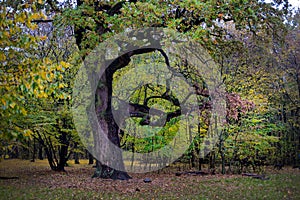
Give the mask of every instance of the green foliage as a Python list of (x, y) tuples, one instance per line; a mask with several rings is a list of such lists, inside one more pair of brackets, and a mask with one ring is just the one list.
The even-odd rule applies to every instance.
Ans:
[[(76, 144), (79, 139), (73, 126), (69, 109), (72, 103), (71, 92), (74, 76), (82, 59), (101, 42), (125, 30), (147, 27), (162, 27), (175, 30), (200, 43), (220, 65), (220, 70), (226, 86), (227, 110), (227, 118), (226, 127), (223, 131), (226, 160), (237, 160), (250, 159), (254, 162), (265, 156), (272, 157), (278, 151), (282, 158), (287, 157), (292, 161), (293, 154), (286, 156), (291, 148), (295, 155), (300, 148), (296, 140), (299, 136), (299, 65), (299, 11), (293, 16), (289, 15), (286, 1), (276, 1), (274, 5), (285, 4), (281, 10), (271, 4), (255, 0), (163, 1), (152, 0), (142, 1), (98, 1), (88, 0), (76, 1), (81, 5), (74, 5), (69, 1), (62, 2), (37, 0), (28, 2), (18, 1), (1, 1), (0, 22), (0, 144), (1, 149), (12, 148), (21, 141), (31, 140), (35, 137), (56, 151), (66, 145), (59, 138), (65, 135)], [(121, 78), (133, 69), (137, 74), (145, 69), (141, 66), (166, 65), (163, 58), (158, 52), (150, 55), (133, 57), (130, 65), (117, 71), (114, 75), (113, 87), (132, 85), (125, 92), (131, 92), (130, 96), (113, 91), (113, 96), (123, 100), (141, 104), (150, 98), (147, 106), (168, 113), (175, 111), (180, 108), (164, 98), (151, 98), (155, 96), (161, 97), (168, 89), (162, 84), (147, 84), (137, 88), (134, 79)], [(181, 131), (178, 117), (172, 119), (161, 128), (146, 126), (136, 128), (138, 124), (144, 123), (147, 119), (133, 119), (126, 121), (127, 126), (121, 140), (122, 148), (141, 153), (154, 151), (162, 148), (172, 140), (178, 131)], [(198, 84), (199, 90), (204, 91), (198, 98), (199, 107), (210, 103), (208, 87), (204, 81), (205, 74), (198, 74), (194, 66), (186, 64), (178, 58), (173, 58), (170, 64), (189, 81), (191, 85)], [(195, 133), (191, 139), (187, 137), (191, 145), (186, 155), (189, 159), (193, 153), (205, 148), (200, 145), (208, 130), (210, 114), (208, 108), (199, 115), (199, 127), (185, 127), (185, 133)], [(154, 74), (156, 67), (150, 67), (142, 79), (159, 79)], [(183, 98), (180, 94), (176, 96), (170, 91), (171, 100)], [(160, 116), (154, 114), (152, 120), (160, 121)], [(42, 21), (50, 18), (54, 20), (50, 23)], [(125, 132), (135, 132), (135, 135), (130, 135)], [(178, 85), (180, 91), (184, 86)], [(279, 151), (278, 144), (282, 147)]]

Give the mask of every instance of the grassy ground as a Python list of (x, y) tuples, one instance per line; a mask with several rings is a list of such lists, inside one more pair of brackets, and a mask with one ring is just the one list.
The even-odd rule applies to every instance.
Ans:
[[(189, 175), (175, 176), (174, 173), (160, 174), (155, 173), (145, 174), (131, 174), (133, 179), (126, 181), (118, 181), (98, 179), (91, 179), (94, 170), (83, 161), (81, 165), (72, 165), (67, 168), (67, 173), (60, 173), (52, 172), (45, 161), (38, 161), (34, 163), (22, 160), (5, 160), (0, 162), (0, 176), (10, 177), (18, 175), (19, 179), (0, 180), (0, 199), (44, 199), (126, 199), (241, 199), (300, 199), (300, 169), (285, 168), (281, 171), (267, 170), (267, 176), (271, 179), (267, 180), (255, 179), (238, 175), (221, 175), (195, 176)], [(143, 183), (144, 177), (151, 177), (152, 183)]]

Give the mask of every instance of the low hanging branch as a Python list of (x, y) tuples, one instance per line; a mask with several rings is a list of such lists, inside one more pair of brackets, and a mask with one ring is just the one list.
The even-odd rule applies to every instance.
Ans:
[(5, 180), (14, 179), (18, 179), (20, 178), (15, 176), (9, 177), (0, 176), (0, 179)]
[[(149, 114), (150, 108), (147, 103), (152, 99), (162, 99), (166, 100), (170, 102), (174, 105), (180, 107), (180, 103), (178, 99), (171, 94), (170, 89), (167, 82), (167, 87), (165, 92), (161, 96), (157, 95), (148, 97), (144, 100), (144, 104), (133, 103), (129, 103), (128, 109), (124, 110), (119, 110), (119, 112), (126, 112), (125, 117), (128, 112), (130, 117), (142, 118), (139, 125), (148, 125), (151, 123), (152, 126), (161, 126), (161, 119), (165, 118), (164, 126), (168, 122), (173, 118), (178, 117), (183, 114), (184, 114), (180, 108), (172, 112), (167, 112), (167, 113), (157, 109), (151, 108), (153, 112), (162, 117), (155, 122), (151, 122), (150, 116)], [(167, 54), (161, 49), (157, 48), (143, 48), (141, 49), (133, 50), (121, 56), (117, 59), (113, 61), (107, 69), (110, 75), (119, 69), (123, 68), (123, 67), (128, 65), (130, 61), (132, 56), (151, 52), (158, 51), (163, 55), (167, 68), (173, 72), (171, 75), (180, 76), (178, 72), (176, 72), (170, 65), (169, 59)], [(200, 89), (200, 87), (194, 84), (193, 86), (195, 89), (195, 94), (207, 97), (210, 95), (206, 89)], [(208, 102), (199, 107), (203, 109), (211, 107), (210, 102)], [(119, 100), (122, 104), (126, 105), (127, 103), (125, 101)]]
[(31, 23), (49, 23), (55, 21), (52, 19), (42, 19), (38, 20), (32, 20)]

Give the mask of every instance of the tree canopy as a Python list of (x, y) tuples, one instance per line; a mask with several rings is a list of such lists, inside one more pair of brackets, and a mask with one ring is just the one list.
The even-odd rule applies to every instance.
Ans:
[[(120, 149), (136, 153), (149, 153), (165, 148), (180, 131), (185, 133), (189, 147), (180, 158), (182, 162), (186, 159), (200, 168), (203, 161), (209, 161), (210, 170), (214, 171), (218, 162), (222, 164), (222, 173), (225, 173), (225, 165), (229, 165), (229, 171), (243, 171), (243, 167), (249, 165), (255, 167), (268, 163), (280, 162), (297, 164), (300, 145), (299, 120), (299, 97), (300, 93), (299, 58), (299, 10), (292, 14), (288, 0), (268, 2), (257, 0), (217, 0), (185, 1), (171, 0), (117, 1), (78, 0), (55, 1), (57, 0), (11, 1), (1, 1), (0, 70), (0, 126), (2, 154), (27, 141), (37, 140), (46, 152), (51, 169), (62, 171), (68, 159), (78, 146), (89, 149), (85, 141), (80, 141), (72, 119), (71, 109), (78, 95), (72, 90), (80, 74), (80, 68), (88, 62), (97, 62), (102, 55), (107, 66), (101, 69), (90, 69), (84, 83), (95, 89), (95, 96), (88, 96), (92, 91), (78, 90), (92, 100), (92, 107), (86, 107), (96, 112), (94, 117), (109, 140)], [(149, 45), (144, 39), (155, 36), (155, 31), (138, 32), (138, 30), (167, 30), (163, 38), (179, 38), (177, 42), (187, 38), (205, 50), (215, 64), (224, 88), (223, 97), (226, 101), (226, 114), (222, 130), (214, 129), (218, 137), (217, 141), (204, 141), (214, 123), (212, 115), (214, 93), (209, 87), (208, 75), (199, 71), (191, 58), (204, 52), (190, 46), (190, 52), (181, 51), (179, 56), (174, 55), (166, 48), (167, 40), (152, 40)], [(184, 84), (178, 81), (176, 87), (171, 87), (167, 80), (164, 84), (147, 83), (143, 85), (136, 85), (135, 78), (153, 80), (157, 79), (157, 73), (164, 77), (176, 75), (183, 77), (191, 87), (196, 97), (197, 114), (192, 115), (184, 110), (184, 98), (175, 94), (173, 90), (181, 90)], [(118, 170), (96, 158), (97, 166), (94, 176), (103, 178), (126, 179), (131, 177), (126, 173), (121, 151), (116, 152)], [(128, 109), (124, 115), (129, 116), (124, 126), (116, 119), (116, 115), (123, 116), (118, 108), (124, 101)], [(131, 167), (144, 163), (143, 167), (151, 169), (151, 161), (148, 157), (138, 160), (132, 156)], [(102, 52), (96, 52), (100, 45), (114, 45), (119, 40), (118, 53), (113, 54), (114, 47), (109, 46)], [(168, 151), (164, 151), (165, 155), (160, 155), (160, 166), (167, 166)], [(92, 146), (96, 148), (99, 135), (92, 133)], [(183, 116), (190, 120), (186, 122), (184, 128), (178, 125)], [(101, 153), (97, 149), (94, 153), (103, 154), (107, 153), (107, 149), (101, 147)], [(170, 71), (162, 71), (154, 66), (164, 66)], [(123, 78), (129, 73), (133, 73), (129, 79)], [(125, 97), (123, 92), (131, 93)], [(115, 106), (116, 98), (120, 104)], [(94, 52), (99, 53), (92, 59)], [(179, 57), (185, 54), (185, 60)], [(208, 60), (201, 60), (205, 65)], [(169, 45), (170, 49), (177, 45)], [(125, 33), (125, 37), (118, 37)]]

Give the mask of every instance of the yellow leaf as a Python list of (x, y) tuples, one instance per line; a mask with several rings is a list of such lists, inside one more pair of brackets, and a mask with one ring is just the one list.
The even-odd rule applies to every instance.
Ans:
[(6, 105), (6, 100), (2, 98), (1, 101), (2, 102), (5, 107)]
[(200, 128), (200, 133), (202, 134), (207, 132), (207, 130), (202, 128)]
[(9, 106), (12, 108), (14, 108), (16, 105), (13, 101)]
[(5, 54), (1, 52), (0, 55), (0, 61), (2, 61), (2, 62), (6, 60), (6, 58)]
[(62, 71), (62, 66), (60, 65), (59, 64), (56, 68), (57, 70)]
[(60, 99), (64, 99), (64, 95), (62, 94), (60, 94), (59, 97)]
[(9, 35), (11, 34), (7, 31), (6, 30), (3, 34), (7, 37), (11, 36)]
[(52, 73), (51, 72), (48, 80), (49, 81), (51, 82), (55, 77), (56, 76)]
[(27, 111), (23, 108), (21, 108), (21, 113), (24, 115), (28, 114), (27, 113)]
[(26, 16), (24, 12), (20, 14), (16, 19), (17, 22), (24, 23), (26, 18)]
[(67, 63), (63, 61), (60, 62), (62, 63), (60, 63), (62, 67), (67, 68), (69, 67), (69, 63)]
[(64, 88), (64, 84), (63, 83), (59, 83), (58, 89), (59, 88)]
[(38, 26), (37, 24), (30, 23), (29, 25), (28, 23), (28, 28), (32, 29), (30, 30), (34, 30), (39, 27)]
[(40, 15), (37, 13), (33, 13), (31, 16), (32, 19), (36, 19), (40, 18)]
[(38, 94), (38, 98), (47, 98), (49, 96), (43, 91)]
[(24, 130), (24, 136), (27, 137), (31, 136), (33, 133), (30, 129), (26, 129), (28, 130)]
[(40, 74), (43, 79), (46, 79), (46, 71), (45, 73), (44, 71), (40, 73)]
[(40, 36), (40, 39), (43, 41), (47, 39), (47, 36)]

